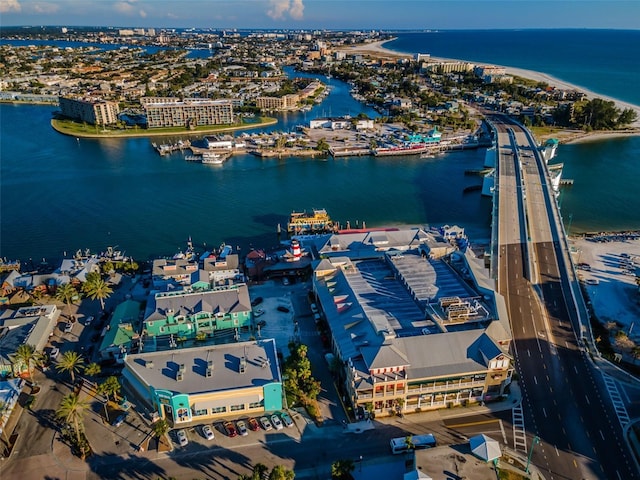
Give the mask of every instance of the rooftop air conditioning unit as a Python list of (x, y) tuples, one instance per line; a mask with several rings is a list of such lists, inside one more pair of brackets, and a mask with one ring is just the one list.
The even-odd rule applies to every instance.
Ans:
[(213, 372), (212, 368), (207, 368), (206, 371), (206, 377), (208, 378), (212, 377), (212, 370)]
[(183, 373), (182, 371), (178, 371), (176, 375), (176, 381), (182, 381), (183, 379)]

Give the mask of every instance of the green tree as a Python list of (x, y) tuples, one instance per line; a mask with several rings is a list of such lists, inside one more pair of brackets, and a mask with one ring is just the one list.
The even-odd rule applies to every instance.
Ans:
[(71, 378), (71, 382), (74, 383), (75, 381), (75, 374), (78, 373), (84, 369), (84, 358), (75, 351), (66, 351), (62, 356), (58, 362), (56, 366), (57, 370), (65, 372), (69, 372)]
[(99, 392), (108, 397), (112, 397), (115, 402), (117, 397), (121, 390), (121, 386), (116, 376), (109, 376), (99, 387)]
[(17, 347), (16, 351), (11, 357), (14, 368), (14, 371), (21, 372), (23, 371), (25, 367), (30, 378), (33, 378), (33, 367), (42, 360), (42, 355), (34, 349), (36, 348), (29, 344), (22, 344)]
[(322, 138), (318, 140), (317, 144), (316, 149), (322, 152), (326, 152), (328, 151), (330, 147), (325, 138)]
[(354, 472), (355, 466), (353, 460), (349, 459), (341, 459), (343, 460), (338, 460), (332, 463), (331, 468), (331, 478), (334, 480), (349, 480), (353, 478), (351, 472)]
[(159, 439), (166, 435), (170, 429), (170, 425), (166, 419), (160, 419), (154, 423), (152, 429), (155, 436)]
[(295, 476), (294, 472), (281, 465), (277, 465), (273, 467), (269, 475), (269, 480), (294, 480)]
[(62, 420), (67, 424), (72, 426), (76, 435), (76, 437), (79, 447), (81, 444), (81, 427), (84, 414), (89, 405), (87, 401), (80, 399), (78, 395), (74, 394), (67, 394), (62, 400), (56, 412), (56, 417)]
[(87, 280), (83, 286), (83, 289), (87, 296), (93, 300), (98, 299), (101, 305), (101, 309), (104, 310), (104, 300), (110, 297), (113, 292), (111, 288), (102, 278), (98, 277), (97, 279)]
[(70, 283), (65, 283), (58, 286), (56, 291), (55, 298), (56, 300), (64, 302), (67, 306), (68, 313), (70, 314), (70, 310), (73, 300), (78, 294), (76, 288)]
[(84, 369), (84, 374), (90, 377), (93, 377), (99, 375), (101, 371), (101, 369), (100, 365), (94, 362), (92, 362), (87, 365)]
[(637, 112), (630, 108), (625, 108), (621, 113), (617, 120), (617, 127), (623, 127), (635, 122), (638, 117)]

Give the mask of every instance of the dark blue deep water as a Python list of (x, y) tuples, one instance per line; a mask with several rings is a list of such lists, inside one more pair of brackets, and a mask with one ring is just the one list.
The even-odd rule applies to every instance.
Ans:
[[(406, 158), (382, 159), (365, 157), (342, 159), (261, 159), (248, 155), (234, 157), (220, 167), (185, 162), (182, 154), (159, 157), (148, 139), (79, 140), (58, 134), (49, 126), (53, 107), (4, 105), (0, 107), (0, 257), (27, 259), (57, 258), (83, 247), (98, 251), (114, 245), (141, 260), (153, 255), (170, 255), (183, 248), (189, 235), (199, 247), (225, 242), (246, 248), (268, 246), (276, 243), (276, 224), (285, 222), (290, 211), (323, 207), (340, 222), (364, 222), (368, 225), (459, 223), (477, 238), (488, 238), (491, 202), (476, 192), (464, 194), (463, 187), (480, 183), (480, 177), (465, 176), (463, 171), (482, 167), (483, 150), (455, 153), (431, 159)], [(399, 51), (430, 53), (435, 56), (484, 61), (542, 71), (601, 93), (640, 104), (638, 81), (638, 32), (463, 32), (404, 34), (388, 46)], [(640, 229), (640, 196), (636, 193), (640, 172), (640, 137), (559, 147), (558, 160), (565, 163), (565, 177), (576, 179), (575, 185), (564, 190), (561, 202), (563, 213), (572, 217), (571, 231)], [(319, 116), (375, 113), (350, 98), (348, 85), (329, 78), (333, 93), (314, 110), (282, 116), (280, 124), (267, 130), (288, 130)], [(588, 70), (587, 52), (593, 52), (594, 61)], [(611, 53), (605, 63), (599, 55), (608, 49)]]

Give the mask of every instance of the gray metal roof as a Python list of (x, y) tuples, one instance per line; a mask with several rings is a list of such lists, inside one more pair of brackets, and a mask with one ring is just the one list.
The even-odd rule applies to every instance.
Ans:
[(487, 359), (491, 359), (503, 353), (491, 338), (482, 330), (470, 330), (466, 331), (454, 332), (431, 335), (401, 338), (398, 341), (411, 360), (411, 365), (407, 370), (408, 378), (425, 378), (449, 375), (455, 375), (463, 373), (486, 370), (488, 366)]
[(237, 313), (250, 311), (251, 307), (248, 289), (245, 284), (238, 284), (231, 287), (218, 287), (208, 290), (195, 290), (189, 289), (158, 293), (150, 298), (145, 314), (145, 321), (166, 318), (168, 310), (172, 310), (174, 316), (189, 315), (200, 312), (215, 313)]
[[(182, 393), (193, 394), (214, 391), (223, 391), (253, 387), (282, 381), (277, 358), (275, 339), (264, 339), (266, 340), (211, 346), (207, 346), (128, 355), (125, 360), (125, 368), (130, 370), (146, 384), (161, 389)], [(239, 369), (242, 356), (246, 357), (246, 366), (245, 373), (240, 373)], [(176, 380), (180, 365), (184, 365), (183, 380)], [(209, 360), (213, 363), (212, 375), (207, 378), (206, 373)]]

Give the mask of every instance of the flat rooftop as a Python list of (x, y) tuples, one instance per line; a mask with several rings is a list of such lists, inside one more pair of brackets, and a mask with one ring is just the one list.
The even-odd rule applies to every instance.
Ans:
[[(254, 387), (274, 382), (281, 382), (275, 343), (272, 338), (259, 341), (254, 341), (214, 346), (208, 346), (129, 355), (125, 360), (125, 367), (132, 371), (148, 385), (152, 385), (156, 390), (160, 389), (190, 394), (194, 394), (215, 391), (223, 391)], [(240, 373), (241, 360), (244, 355), (246, 362), (244, 373)], [(212, 364), (211, 377), (205, 376), (210, 360)], [(176, 380), (182, 364), (184, 367), (182, 380)]]

